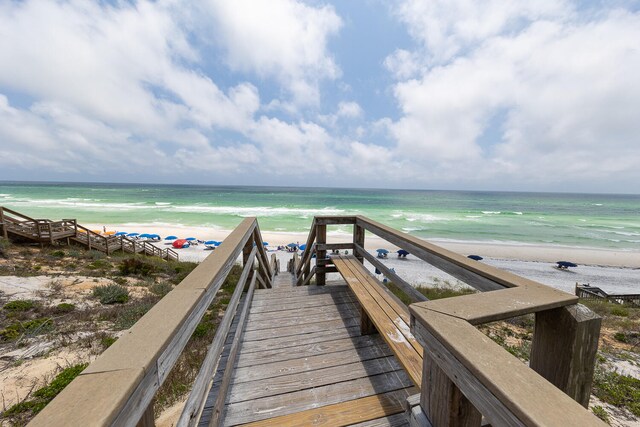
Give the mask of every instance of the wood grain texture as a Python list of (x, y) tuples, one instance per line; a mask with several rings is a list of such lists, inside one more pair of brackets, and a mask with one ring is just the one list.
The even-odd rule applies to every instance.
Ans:
[(228, 405), (225, 425), (236, 425), (303, 411), (315, 408), (320, 404), (324, 406), (407, 388), (411, 386), (411, 381), (402, 370), (389, 373), (343, 382), (301, 391), (243, 402)]
[(589, 402), (601, 323), (601, 318), (585, 307), (580, 304), (537, 313), (531, 352), (530, 367), (572, 398), (586, 408)]
[(320, 354), (298, 358), (290, 358), (265, 364), (253, 365), (245, 367), (238, 367), (235, 372), (234, 384), (238, 384), (242, 383), (267, 378), (271, 378), (322, 369), (329, 367), (369, 360), (393, 355), (392, 351), (384, 343), (367, 346), (341, 350), (336, 352)]
[(416, 319), (411, 323), (415, 334), (430, 351), (432, 357), (438, 365), (483, 415), (494, 425), (559, 425), (604, 426), (600, 420), (569, 397), (501, 347), (464, 320), (434, 312), (421, 312), (418, 316), (412, 309), (412, 314)]
[[(374, 297), (367, 287), (368, 281), (358, 270), (364, 267), (353, 258), (343, 257), (335, 257), (335, 264), (365, 310), (381, 335), (394, 352), (416, 386), (421, 387), (422, 369), (422, 358), (416, 349), (419, 345), (412, 336), (409, 340), (400, 328), (405, 328), (410, 335), (408, 324), (404, 323), (399, 314), (394, 312), (383, 298)], [(351, 263), (352, 259), (355, 264)], [(373, 293), (378, 294), (372, 290)]]
[(410, 392), (406, 389), (396, 391), (363, 398), (312, 409), (306, 411), (247, 424), (246, 427), (257, 427), (261, 426), (268, 427), (295, 427), (305, 425), (336, 427), (355, 425), (363, 427), (386, 426), (399, 427), (405, 425), (397, 422), (398, 418), (393, 419), (391, 423), (367, 423), (368, 420), (372, 420), (397, 414), (403, 410), (402, 405), (403, 398)]
[(303, 390), (386, 373), (397, 371), (402, 368), (393, 356), (378, 358), (329, 367), (317, 366), (312, 366), (301, 372), (276, 377), (272, 377), (235, 384), (228, 398), (228, 403), (234, 403)]

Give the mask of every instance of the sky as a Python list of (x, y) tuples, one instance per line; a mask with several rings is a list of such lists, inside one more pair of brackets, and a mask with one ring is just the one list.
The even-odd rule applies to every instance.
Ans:
[(188, 0), (128, 1), (0, 0), (0, 180), (171, 183), (481, 190), (640, 193), (640, 1), (393, 0), (309, 1)]

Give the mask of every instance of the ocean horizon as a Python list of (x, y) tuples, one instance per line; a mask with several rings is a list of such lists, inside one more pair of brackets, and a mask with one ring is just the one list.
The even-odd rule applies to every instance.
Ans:
[[(563, 246), (617, 250), (637, 250), (640, 246), (640, 195), (625, 194), (555, 193), (500, 191), (484, 191), (295, 187), (164, 184), (39, 182), (6, 182), (0, 182), (0, 204), (33, 217), (53, 219), (76, 218), (80, 223), (115, 225), (133, 228), (139, 225), (165, 227), (207, 227), (219, 230), (232, 230), (244, 217), (257, 216), (263, 231), (290, 233), (307, 233), (314, 215), (364, 215), (395, 228), (419, 237), (433, 240), (446, 241)], [(348, 226), (333, 227), (334, 233), (349, 232)]]

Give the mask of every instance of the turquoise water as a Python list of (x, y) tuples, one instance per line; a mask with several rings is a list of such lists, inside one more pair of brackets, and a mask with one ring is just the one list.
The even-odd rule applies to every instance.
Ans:
[[(234, 228), (245, 216), (257, 216), (263, 231), (306, 232), (314, 215), (339, 215), (360, 214), (420, 237), (441, 240), (484, 242), (515, 242), (535, 244), (634, 250), (640, 249), (640, 195), (616, 195), (392, 190), (254, 187), (117, 184), (96, 184), (6, 183), (0, 183), (0, 204), (34, 217), (55, 219), (76, 218), (81, 223), (125, 225), (133, 231), (138, 224), (165, 226), (204, 226), (228, 230)], [(347, 227), (335, 227), (332, 231), (347, 232)]]

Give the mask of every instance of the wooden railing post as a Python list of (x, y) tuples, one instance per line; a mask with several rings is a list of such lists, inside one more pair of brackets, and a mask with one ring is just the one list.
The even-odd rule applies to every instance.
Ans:
[(143, 414), (139, 421), (136, 425), (136, 427), (155, 427), (154, 407), (155, 399), (153, 399)]
[(435, 362), (426, 350), (423, 359), (423, 370), (420, 401), (420, 406), (433, 427), (453, 426), (476, 427), (481, 425), (482, 415), (471, 403)]
[(7, 225), (6, 224), (4, 221), (4, 208), (2, 207), (0, 207), (0, 223), (2, 226), (3, 231), (3, 235), (4, 239), (8, 239)]
[[(354, 247), (360, 246), (361, 248), (365, 248), (365, 229), (355, 223), (353, 230), (353, 239)], [(364, 263), (364, 257), (355, 250), (354, 249), (354, 254), (357, 260), (358, 259), (360, 263)]]
[[(318, 224), (316, 230), (316, 247), (326, 244), (326, 224)], [(326, 281), (326, 273), (322, 270), (318, 270), (316, 273), (316, 285), (321, 286), (325, 285)], [(316, 250), (316, 266), (325, 266), (320, 262), (326, 258), (326, 249)]]
[[(250, 257), (253, 249), (253, 239), (249, 238), (245, 244), (242, 250), (242, 258), (243, 262), (242, 265), (244, 269), (248, 262), (254, 263), (254, 257)], [(246, 283), (250, 282), (255, 272), (252, 267), (248, 274), (248, 279)]]
[(546, 311), (537, 312), (529, 366), (546, 379), (583, 406), (588, 407), (601, 323), (601, 318), (581, 303)]

